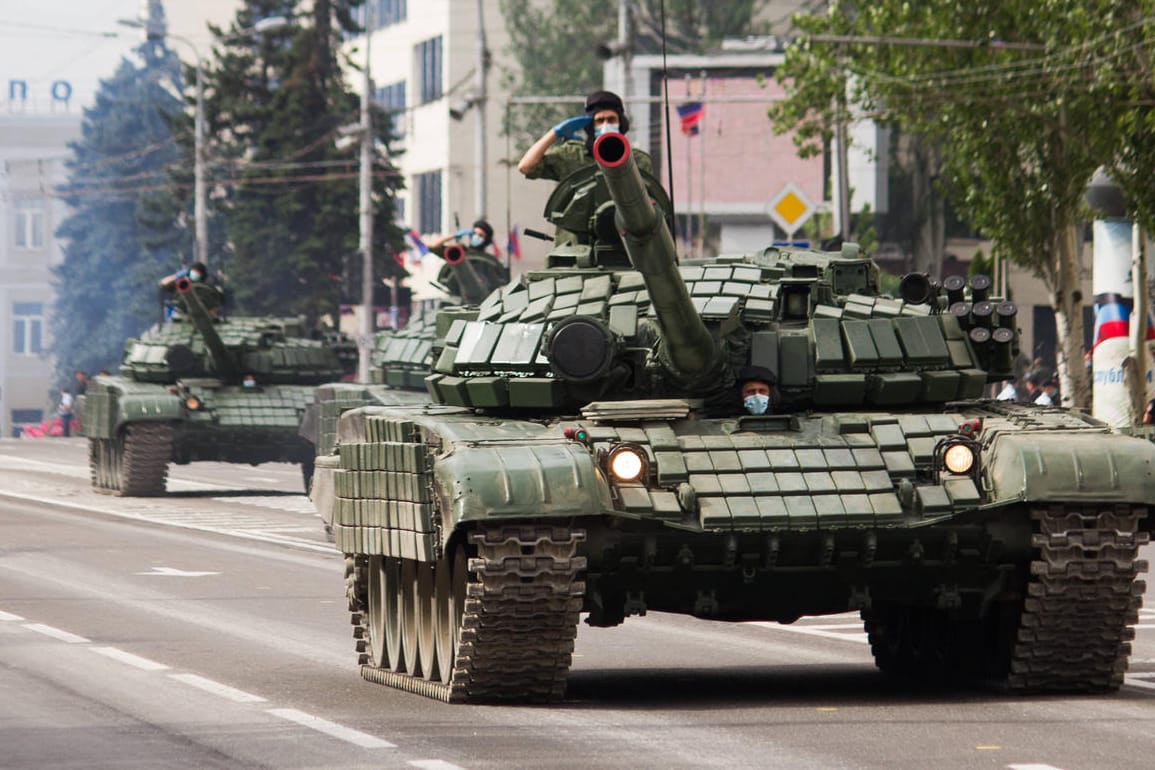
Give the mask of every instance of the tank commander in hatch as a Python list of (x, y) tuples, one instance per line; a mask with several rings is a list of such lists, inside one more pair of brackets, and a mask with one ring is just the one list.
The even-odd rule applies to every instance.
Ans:
[(429, 243), (428, 247), (431, 252), (440, 257), (444, 256), (445, 246), (455, 240), (468, 250), (478, 252), (487, 252), (493, 241), (494, 231), (492, 225), (485, 220), (479, 219), (469, 228), (464, 228)]
[(776, 375), (770, 370), (760, 366), (748, 366), (739, 371), (738, 382), (743, 405), (747, 412), (752, 415), (763, 415), (769, 413), (773, 404), (776, 381)]
[[(569, 118), (552, 127), (528, 149), (518, 164), (518, 169), (527, 179), (548, 179), (559, 181), (580, 168), (594, 164), (592, 149), (594, 140), (603, 133), (615, 132), (626, 134), (630, 126), (621, 97), (610, 91), (595, 91), (588, 96), (585, 103), (585, 114)], [(638, 169), (649, 174), (653, 173), (652, 161), (646, 153), (635, 150)], [(579, 137), (584, 132), (584, 139)]]

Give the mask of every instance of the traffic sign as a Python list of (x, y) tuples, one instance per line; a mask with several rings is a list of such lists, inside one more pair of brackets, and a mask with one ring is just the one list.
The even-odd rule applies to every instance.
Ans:
[(791, 235), (799, 230), (815, 211), (815, 206), (803, 192), (795, 184), (788, 182), (776, 196), (772, 198), (767, 207), (767, 213), (786, 233)]

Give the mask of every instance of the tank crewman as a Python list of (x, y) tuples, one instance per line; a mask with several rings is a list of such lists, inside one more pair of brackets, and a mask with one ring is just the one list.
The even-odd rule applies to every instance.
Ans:
[(493, 242), (494, 229), (486, 220), (480, 219), (473, 223), (472, 227), (459, 230), (452, 234), (446, 235), (428, 244), (429, 251), (443, 258), (445, 246), (451, 242), (456, 240), (469, 251), (486, 253)]
[[(462, 229), (433, 241), (428, 244), (429, 251), (443, 258), (446, 246), (455, 241), (465, 248), (465, 258), (484, 290), (482, 297), (474, 297), (466, 300), (478, 302), (490, 291), (509, 282), (509, 271), (490, 250), (493, 243), (494, 229), (488, 221), (480, 219), (473, 223), (471, 228)], [(454, 294), (464, 297), (466, 293), (455, 276), (450, 265), (446, 263), (438, 274), (437, 282)]]
[(185, 269), (179, 271), (163, 278), (159, 282), (160, 287), (166, 289), (170, 289), (174, 287), (177, 281), (181, 278), (187, 277), (191, 282), (201, 282), (207, 280), (208, 276), (207, 266), (202, 262), (197, 261)]
[(743, 406), (749, 414), (756, 415), (768, 414), (772, 406), (776, 382), (776, 375), (770, 370), (760, 366), (749, 366), (743, 368), (739, 373), (738, 380)]
[[(592, 153), (593, 141), (603, 133), (614, 132), (626, 134), (630, 126), (621, 97), (609, 91), (595, 91), (586, 98), (585, 114), (566, 119), (549, 130), (528, 149), (518, 164), (518, 170), (529, 179), (548, 179), (559, 181), (580, 168), (594, 164)], [(653, 174), (652, 159), (643, 152), (635, 150), (637, 165), (641, 171)], [(584, 140), (578, 137), (584, 131)]]

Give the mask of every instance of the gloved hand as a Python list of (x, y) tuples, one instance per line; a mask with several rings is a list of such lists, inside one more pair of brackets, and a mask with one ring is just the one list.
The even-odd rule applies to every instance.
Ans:
[(454, 233), (455, 238), (461, 238), (469, 235), (473, 233), (473, 228), (468, 228), (466, 229), (460, 229)]
[(577, 139), (579, 133), (592, 123), (592, 116), (588, 115), (582, 115), (569, 118), (559, 123), (552, 128), (558, 139)]

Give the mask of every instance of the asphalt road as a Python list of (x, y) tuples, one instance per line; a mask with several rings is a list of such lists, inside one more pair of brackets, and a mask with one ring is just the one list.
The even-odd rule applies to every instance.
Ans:
[(1155, 767), (1155, 611), (1144, 610), (1127, 684), (1115, 695), (1091, 697), (1025, 697), (930, 691), (895, 686), (875, 671), (857, 617), (806, 618), (791, 626), (711, 623), (656, 613), (612, 629), (581, 628), (567, 700), (551, 707), (451, 706), (367, 683), (359, 678), (343, 593), (341, 557), (327, 544), (293, 465), (173, 467), (167, 498), (127, 500), (90, 492), (83, 438), (35, 441), (0, 440), (0, 768), (345, 768), (364, 767), (479, 768), (597, 767), (920, 768), (997, 768), (1078, 770)]

